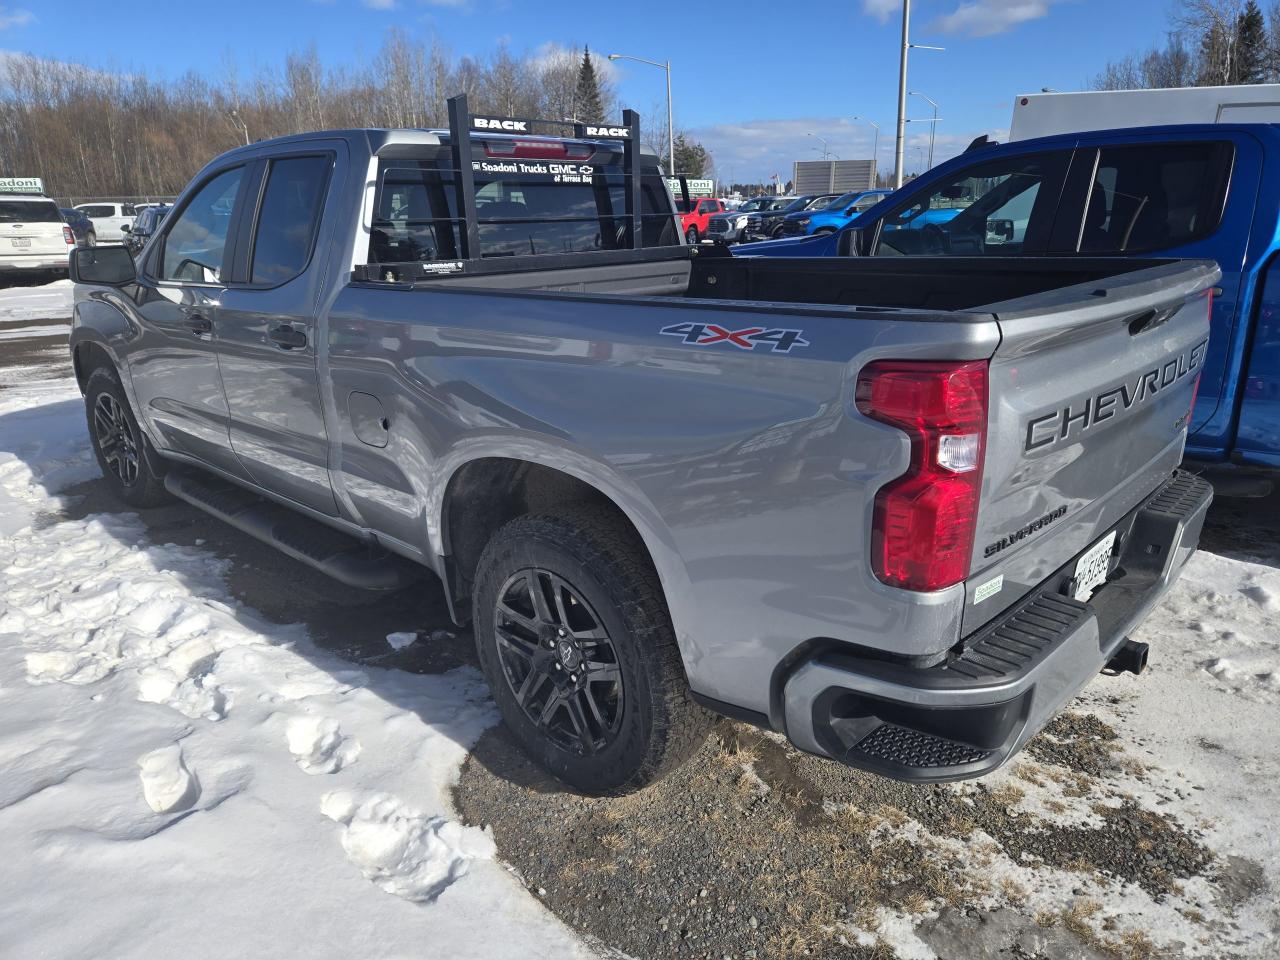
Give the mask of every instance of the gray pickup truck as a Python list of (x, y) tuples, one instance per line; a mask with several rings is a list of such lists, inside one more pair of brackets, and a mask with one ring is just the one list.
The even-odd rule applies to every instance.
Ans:
[(196, 177), (135, 262), (119, 248), (78, 249), (71, 257), (76, 309), (70, 344), (94, 448), (109, 486), (136, 508), (176, 495), (345, 582), (382, 590), (410, 588), (425, 568), (442, 580), (457, 623), (471, 622), (482, 666), (506, 724), (533, 756), (562, 781), (589, 793), (618, 793), (644, 786), (692, 754), (719, 713), (784, 733), (798, 748), (888, 776), (923, 783), (979, 776), (1003, 764), (1100, 669), (1142, 669), (1147, 650), (1127, 638), (1193, 553), (1211, 496), (1207, 483), (1177, 470), (1206, 343), (1215, 264), (1183, 261), (920, 258), (735, 259), (684, 245), (656, 160), (638, 150), (638, 119), (553, 137), (532, 132), (534, 121), (475, 116), (455, 97), (449, 129), (331, 131), (260, 142), (219, 156)]

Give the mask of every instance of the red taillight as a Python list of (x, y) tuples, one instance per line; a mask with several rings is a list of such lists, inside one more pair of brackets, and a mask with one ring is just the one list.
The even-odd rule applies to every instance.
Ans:
[(587, 160), (593, 155), (594, 149), (587, 144), (550, 140), (533, 140), (514, 139), (486, 141), (484, 145), (487, 157), (507, 157), (525, 159), (571, 160)]
[(907, 472), (882, 488), (876, 496), (872, 537), (872, 561), (876, 576), (886, 584), (918, 591), (935, 591), (962, 581), (968, 576), (978, 508), (987, 424), (988, 362), (877, 361), (863, 368), (857, 383), (856, 404), (861, 413), (904, 430), (911, 437), (911, 462)]
[(64, 240), (69, 245), (75, 245), (75, 240), (73, 232), (69, 225), (64, 224), (63, 229)]

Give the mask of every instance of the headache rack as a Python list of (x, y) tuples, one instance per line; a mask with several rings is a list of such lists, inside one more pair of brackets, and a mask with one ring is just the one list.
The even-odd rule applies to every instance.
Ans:
[[(466, 94), (448, 98), (449, 168), (440, 167), (438, 173), (452, 175), (453, 216), (432, 215), (431, 222), (451, 224), (451, 239), (458, 255), (422, 260), (372, 262), (354, 267), (353, 281), (404, 283), (453, 275), (546, 269), (558, 266), (686, 258), (691, 250), (680, 245), (644, 247), (639, 113), (623, 109), (621, 125), (591, 124), (579, 121), (523, 117), (508, 117), (469, 113)], [(484, 140), (489, 161), (501, 161), (504, 155), (490, 153), (490, 149), (512, 143), (512, 162), (520, 162), (522, 172), (546, 174), (550, 183), (589, 183), (610, 190), (595, 166), (580, 178), (569, 172), (562, 180), (556, 166), (571, 170), (573, 163), (554, 165), (546, 155), (530, 160), (515, 151), (560, 143), (615, 141), (622, 147), (623, 212), (587, 217), (505, 217), (482, 222), (496, 225), (596, 221), (604, 227), (630, 226), (628, 245), (585, 251), (487, 255), (482, 252), (480, 219), (477, 210), (476, 172), (483, 164), (472, 155), (476, 139)], [(555, 128), (560, 134), (538, 134), (534, 127)], [(516, 140), (485, 138), (494, 134), (516, 135)], [(648, 214), (672, 220), (675, 214)], [(374, 202), (384, 187), (380, 178)], [(529, 135), (530, 141), (520, 142), (519, 135)], [(572, 129), (572, 142), (562, 135)]]

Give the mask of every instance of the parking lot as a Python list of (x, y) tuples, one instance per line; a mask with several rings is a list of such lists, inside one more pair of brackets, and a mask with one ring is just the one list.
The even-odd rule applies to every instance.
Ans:
[[(1280, 927), (1276, 892), (1280, 887), (1280, 748), (1274, 726), (1280, 698), (1280, 640), (1273, 626), (1280, 604), (1280, 535), (1276, 497), (1216, 502), (1198, 555), (1173, 591), (1135, 636), (1151, 644), (1151, 668), (1144, 676), (1099, 677), (1008, 769), (973, 783), (918, 787), (898, 784), (799, 753), (774, 734), (722, 720), (694, 763), (654, 787), (622, 799), (586, 799), (567, 791), (524, 758), (487, 711), (475, 715), (483, 735), (467, 750), (451, 748), (432, 782), (449, 792), (440, 809), (463, 824), (491, 829), (496, 870), (463, 878), (458, 891), (472, 890), (482, 877), (551, 910), (581, 955), (663, 958), (881, 957), (922, 958), (1269, 957)], [(317, 670), (364, 670), (370, 677), (364, 692), (389, 701), (436, 678), (475, 677), (471, 636), (449, 623), (438, 586), (429, 580), (388, 599), (350, 591), (180, 503), (135, 515), (107, 496), (84, 447), (52, 447), (47, 439), (84, 428), (66, 353), (69, 284), (0, 292), (0, 406), (25, 426), (0, 431), (7, 477), (34, 498), (30, 530), (5, 529), (4, 557), (16, 607), (27, 603), (19, 550), (64, 541), (87, 524), (129, 531), (133, 551), (166, 550), (205, 572), (188, 580), (192, 594), (224, 604), (271, 644), (315, 644)], [(377, 766), (366, 738), (361, 788), (380, 790), (396, 776)], [(261, 814), (245, 791), (224, 791), (242, 826)], [(156, 838), (119, 846), (117, 867), (143, 862)], [(73, 591), (56, 567), (35, 572), (43, 594)], [(60, 874), (54, 860), (26, 862), (23, 881)], [(326, 838), (315, 855), (340, 863), (344, 851)], [(232, 733), (230, 718), (200, 734), (211, 742)], [(35, 643), (10, 623), (3, 632), (18, 643)], [(24, 807), (0, 806), (0, 829)], [(411, 633), (414, 642), (396, 650), (386, 638)]]

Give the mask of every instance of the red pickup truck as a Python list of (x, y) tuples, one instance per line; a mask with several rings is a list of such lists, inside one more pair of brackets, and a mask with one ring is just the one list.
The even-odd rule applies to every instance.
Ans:
[(722, 200), (709, 198), (689, 199), (675, 198), (676, 208), (680, 215), (681, 227), (688, 243), (695, 244), (707, 233), (709, 217), (722, 212), (727, 208)]

